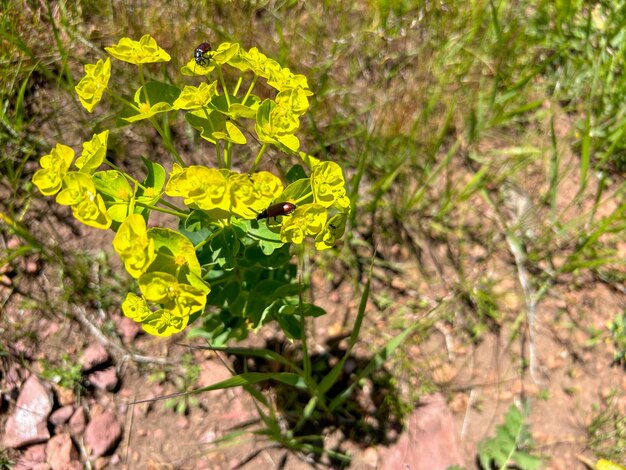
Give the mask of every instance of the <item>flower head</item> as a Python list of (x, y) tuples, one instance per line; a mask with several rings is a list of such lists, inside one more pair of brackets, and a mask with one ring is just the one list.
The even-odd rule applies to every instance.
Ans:
[(68, 205), (72, 207), (73, 215), (80, 221), (86, 225), (101, 229), (107, 229), (111, 226), (112, 220), (107, 212), (106, 207), (102, 198), (97, 192), (90, 175), (85, 173), (72, 171), (67, 173), (63, 180), (63, 190), (58, 194), (56, 199), (57, 203), (64, 205)]
[(329, 219), (325, 225), (323, 230), (319, 232), (315, 239), (315, 246), (317, 250), (323, 250), (331, 248), (336, 244), (336, 241), (342, 237), (344, 233), (347, 220), (348, 213), (347, 211), (335, 215)]
[(198, 87), (190, 86), (185, 86), (180, 95), (173, 103), (173, 109), (183, 109), (188, 110), (201, 108), (206, 106), (217, 93), (217, 82), (215, 81), (209, 85), (205, 82), (201, 83)]
[(316, 203), (326, 207), (336, 204), (339, 208), (343, 209), (349, 206), (349, 199), (346, 194), (345, 185), (345, 181), (340, 166), (334, 162), (326, 161), (318, 164), (314, 167), (311, 176), (311, 185)]
[(125, 316), (137, 322), (143, 321), (146, 317), (152, 313), (147, 304), (145, 298), (141, 297), (129, 292), (126, 297), (122, 304), (122, 310)]
[(326, 208), (318, 204), (315, 203), (298, 206), (290, 218), (283, 222), (280, 235), (281, 241), (285, 243), (289, 242), (297, 244), (303, 243), (305, 237), (310, 236), (316, 236), (324, 227), (328, 216)]
[(188, 284), (179, 283), (173, 275), (162, 272), (149, 272), (138, 279), (139, 288), (146, 300), (160, 305), (169, 311), (174, 315), (182, 317), (187, 316), (199, 310), (205, 309), (207, 292)]
[(206, 210), (219, 209), (226, 211), (230, 210), (230, 200), (228, 188), (228, 179), (222, 172), (217, 169), (194, 165), (184, 168), (184, 169), (175, 164), (165, 189), (166, 195), (173, 196), (185, 197), (185, 205), (195, 204), (198, 208)]
[(155, 251), (154, 240), (148, 237), (146, 225), (144, 218), (138, 214), (130, 214), (120, 226), (113, 241), (113, 246), (115, 250), (120, 256), (128, 273), (134, 278), (139, 278), (148, 268), (156, 256)]
[(105, 90), (107, 89), (109, 80), (111, 75), (111, 63), (109, 57), (105, 61), (99, 60), (94, 64), (86, 64), (84, 67), (85, 75), (74, 88), (82, 105), (88, 112), (92, 112), (95, 107), (101, 99)]
[(87, 173), (90, 173), (96, 170), (103, 162), (106, 156), (107, 145), (109, 130), (106, 130), (101, 133), (94, 134), (91, 140), (83, 143), (83, 150), (81, 156), (77, 158), (75, 163), (76, 167)]
[(109, 54), (119, 60), (135, 64), (166, 62), (171, 60), (170, 55), (164, 50), (159, 47), (155, 39), (146, 33), (138, 42), (127, 37), (121, 38), (117, 45), (104, 48)]
[(41, 169), (34, 173), (32, 180), (42, 194), (46, 196), (50, 196), (56, 194), (62, 187), (63, 178), (67, 172), (74, 158), (74, 153), (73, 149), (62, 144), (57, 144), (50, 154), (45, 155), (41, 157), (40, 162)]

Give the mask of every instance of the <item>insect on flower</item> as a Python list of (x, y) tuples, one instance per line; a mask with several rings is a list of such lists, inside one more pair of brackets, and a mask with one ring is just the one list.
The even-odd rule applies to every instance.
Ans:
[(281, 202), (270, 206), (264, 210), (257, 216), (257, 220), (261, 220), (261, 219), (280, 216), (287, 215), (291, 213), (296, 209), (296, 205), (292, 203), (288, 202)]
[(197, 64), (203, 66), (207, 65), (208, 61), (207, 57), (205, 57), (210, 50), (211, 52), (211, 45), (207, 42), (203, 42), (196, 47), (194, 51), (194, 59)]

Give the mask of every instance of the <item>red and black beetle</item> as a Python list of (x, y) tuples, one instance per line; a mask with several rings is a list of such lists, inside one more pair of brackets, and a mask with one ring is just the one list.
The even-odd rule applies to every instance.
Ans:
[(292, 203), (288, 202), (281, 202), (272, 205), (263, 211), (257, 216), (257, 220), (261, 220), (261, 219), (280, 216), (287, 215), (291, 213), (296, 209), (296, 205)]
[(204, 56), (211, 50), (211, 45), (207, 42), (203, 42), (195, 48), (194, 53), (194, 58), (195, 62), (199, 65), (204, 66), (208, 63), (208, 59)]

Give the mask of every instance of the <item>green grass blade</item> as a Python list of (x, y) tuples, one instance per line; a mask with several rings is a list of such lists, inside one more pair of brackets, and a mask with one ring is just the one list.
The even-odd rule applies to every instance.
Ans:
[(385, 362), (407, 337), (420, 325), (419, 320), (391, 340), (380, 350), (376, 354), (363, 370), (359, 372), (359, 373), (352, 383), (339, 395), (332, 400), (329, 406), (329, 410), (332, 412), (340, 406), (344, 401), (350, 397), (355, 387), (360, 381), (363, 378), (368, 376), (381, 367)]
[[(263, 349), (236, 347), (206, 347), (209, 349), (216, 351), (225, 352), (225, 353), (239, 356), (254, 357), (270, 361), (274, 361), (291, 369), (297, 373), (302, 374), (302, 370), (294, 363), (283, 356), (273, 351), (267, 349)], [(201, 347), (200, 349), (205, 349), (207, 348)]]
[(166, 399), (181, 396), (242, 386), (243, 387), (250, 386), (263, 381), (271, 380), (286, 384), (301, 389), (306, 389), (306, 383), (299, 375), (291, 373), (264, 373), (248, 372), (237, 375), (225, 380), (209, 386), (196, 389), (187, 392), (183, 392), (160, 396), (161, 397), (145, 400), (141, 400), (130, 403), (135, 404)]
[(551, 219), (554, 223), (557, 207), (558, 182), (559, 162), (559, 157), (556, 137), (554, 125), (554, 115), (552, 115), (550, 121), (550, 136), (552, 153), (551, 151), (549, 174), (549, 185), (548, 196), (550, 205)]
[(584, 129), (582, 138), (581, 151), (580, 174), (579, 196), (584, 191), (587, 183), (591, 154), (591, 116), (588, 112), (584, 125)]
[(372, 266), (369, 271), (368, 280), (365, 286), (360, 302), (354, 326), (352, 330), (348, 347), (342, 358), (322, 380), (316, 388), (316, 392), (321, 395), (324, 395), (332, 386), (338, 378), (346, 361), (350, 355), (353, 348), (357, 341), (364, 316), (366, 306), (370, 291), (371, 281), (371, 276)]

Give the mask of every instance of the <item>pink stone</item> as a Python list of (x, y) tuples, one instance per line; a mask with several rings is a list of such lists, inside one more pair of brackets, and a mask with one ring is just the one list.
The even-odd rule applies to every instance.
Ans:
[(86, 427), (86, 417), (84, 409), (80, 406), (74, 413), (70, 419), (69, 424), (70, 430), (73, 435), (77, 436), (83, 433)]
[(60, 425), (67, 422), (70, 418), (74, 412), (74, 409), (72, 405), (66, 405), (56, 410), (50, 415), (49, 422), (56, 426)]
[(53, 470), (82, 470), (82, 465), (78, 460), (78, 454), (70, 436), (68, 433), (63, 433), (52, 437), (48, 442), (46, 446), (46, 454), (48, 463)]
[(36, 444), (26, 448), (13, 467), (13, 470), (30, 470), (34, 468), (37, 464), (46, 463), (46, 444)]
[(103, 413), (93, 417), (87, 426), (84, 435), (85, 443), (92, 451), (92, 457), (98, 457), (106, 454), (114, 449), (120, 440), (122, 432), (122, 428), (120, 424), (116, 419), (115, 415), (109, 411), (104, 411)]
[(454, 421), (444, 399), (440, 394), (436, 393), (422, 398), (419, 405), (409, 418), (406, 430), (394, 445), (379, 451), (380, 457), (381, 469), (388, 470), (407, 468), (414, 470), (443, 470), (453, 465), (462, 465), (455, 434)]
[(128, 344), (142, 331), (141, 324), (134, 321), (129, 318), (125, 317), (117, 317), (116, 322), (118, 331), (124, 342)]
[(47, 426), (47, 420), (52, 408), (53, 402), (51, 393), (35, 375), (31, 375), (23, 385), (16, 403), (16, 408), (6, 422), (5, 433), (3, 442), (6, 447), (17, 448), (46, 441), (50, 436)]
[(119, 382), (117, 376), (116, 368), (112, 366), (105, 369), (96, 371), (88, 375), (88, 381), (96, 388), (101, 390), (110, 391), (114, 391), (117, 387)]
[(99, 343), (92, 343), (84, 352), (80, 360), (81, 368), (84, 372), (92, 369), (98, 366), (106, 363), (110, 360), (110, 356), (104, 347)]

